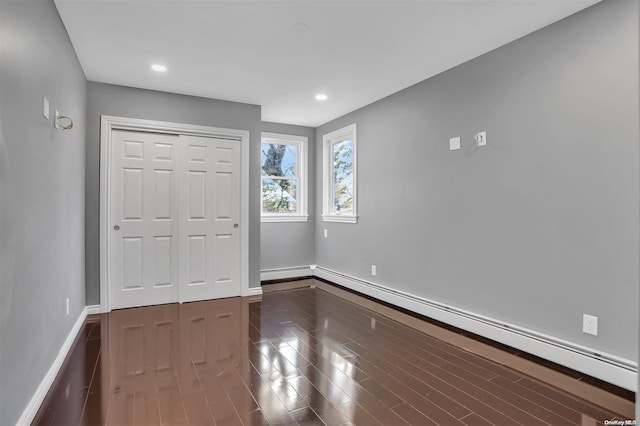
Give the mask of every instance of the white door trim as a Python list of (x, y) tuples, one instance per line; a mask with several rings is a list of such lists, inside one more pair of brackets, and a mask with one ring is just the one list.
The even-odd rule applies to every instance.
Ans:
[(111, 234), (108, 229), (110, 218), (109, 206), (110, 182), (111, 135), (113, 130), (143, 131), (168, 134), (203, 136), (236, 140), (241, 143), (241, 207), (240, 230), (241, 258), (240, 262), (241, 270), (241, 296), (246, 296), (250, 294), (249, 281), (249, 210), (249, 149), (250, 131), (176, 123), (102, 115), (101, 117), (100, 158), (100, 312), (109, 312), (109, 238)]

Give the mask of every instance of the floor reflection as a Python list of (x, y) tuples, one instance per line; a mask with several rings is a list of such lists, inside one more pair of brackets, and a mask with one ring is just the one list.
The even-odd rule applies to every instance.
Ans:
[[(238, 395), (234, 406), (255, 408), (249, 393), (243, 395), (234, 390), (249, 372), (247, 352), (248, 339), (246, 322), (248, 318), (248, 303), (239, 298), (223, 299), (223, 300), (164, 305), (111, 312), (104, 320), (102, 377), (107, 379), (102, 383), (103, 403), (101, 409), (106, 424), (122, 425), (127, 424), (185, 424), (189, 422), (213, 422), (213, 417), (209, 413), (208, 403), (220, 403), (230, 397), (226, 389)], [(225, 414), (216, 416), (218, 421), (225, 420)], [(188, 417), (197, 416), (197, 421)]]
[(305, 289), (266, 294), (260, 302), (237, 298), (121, 310), (94, 317), (86, 326), (63, 373), (50, 393), (37, 418), (36, 424), (147, 425), (163, 424), (224, 425), (297, 424), (341, 425), (410, 424), (580, 424), (585, 417), (600, 420), (614, 418), (615, 414), (575, 399), (513, 371), (414, 330), (320, 290)]

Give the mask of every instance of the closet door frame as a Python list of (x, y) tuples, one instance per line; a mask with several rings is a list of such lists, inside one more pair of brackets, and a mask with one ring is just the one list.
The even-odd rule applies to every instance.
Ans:
[(110, 254), (110, 238), (112, 234), (108, 228), (110, 221), (110, 197), (112, 134), (114, 130), (149, 132), (173, 135), (181, 135), (200, 136), (232, 140), (241, 144), (241, 172), (240, 247), (240, 296), (248, 296), (252, 294), (249, 288), (249, 213), (248, 209), (249, 201), (249, 142), (250, 132), (246, 130), (231, 129), (167, 122), (102, 115), (101, 120), (100, 153), (101, 157), (100, 162), (100, 313), (110, 312), (109, 297), (110, 278), (109, 274)]

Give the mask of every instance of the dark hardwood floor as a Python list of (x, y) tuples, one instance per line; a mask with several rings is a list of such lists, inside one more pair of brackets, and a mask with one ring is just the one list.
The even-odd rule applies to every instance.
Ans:
[(238, 298), (122, 310), (92, 317), (81, 333), (60, 374), (37, 415), (35, 425), (153, 425), (157, 424), (222, 425), (292, 424), (317, 425), (589, 425), (604, 424), (604, 420), (625, 417), (582, 400), (528, 376), (458, 348), (319, 289), (312, 288), (268, 293), (259, 301)]

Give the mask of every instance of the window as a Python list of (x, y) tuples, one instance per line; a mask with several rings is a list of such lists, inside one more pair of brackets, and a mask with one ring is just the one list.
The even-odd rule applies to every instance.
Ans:
[(356, 123), (323, 136), (323, 220), (328, 221), (352, 223), (357, 223), (357, 184), (356, 139)]
[(261, 218), (262, 222), (307, 221), (307, 185), (306, 176), (307, 154), (307, 137), (267, 133), (262, 133), (261, 181), (262, 211)]

